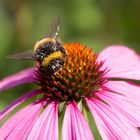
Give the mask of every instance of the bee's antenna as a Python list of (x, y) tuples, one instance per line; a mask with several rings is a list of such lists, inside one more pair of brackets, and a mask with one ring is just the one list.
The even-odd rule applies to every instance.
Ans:
[(49, 37), (53, 38), (52, 37), (52, 34), (50, 30), (49, 32)]
[(56, 32), (54, 36), (54, 39), (56, 39), (58, 35), (59, 29), (60, 29), (58, 25), (56, 31)]

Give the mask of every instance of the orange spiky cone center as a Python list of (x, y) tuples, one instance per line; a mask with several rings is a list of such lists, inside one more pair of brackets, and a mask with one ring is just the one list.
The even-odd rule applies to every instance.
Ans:
[(100, 69), (103, 64), (103, 62), (97, 62), (97, 58), (98, 56), (97, 54), (93, 54), (92, 49), (89, 49), (89, 48), (78, 43), (76, 44), (73, 43), (69, 44), (64, 44), (64, 48), (65, 48), (67, 53), (67, 57), (61, 71), (59, 71), (54, 74), (53, 73), (47, 74), (39, 69), (37, 73), (38, 77), (37, 82), (38, 86), (39, 84), (44, 95), (46, 98), (55, 99), (56, 99), (60, 101), (67, 101), (72, 100), (79, 101), (85, 98), (85, 97), (89, 97), (94, 96), (94, 92), (98, 91), (101, 87), (104, 82), (106, 82), (107, 79), (104, 78), (105, 71), (101, 71)]

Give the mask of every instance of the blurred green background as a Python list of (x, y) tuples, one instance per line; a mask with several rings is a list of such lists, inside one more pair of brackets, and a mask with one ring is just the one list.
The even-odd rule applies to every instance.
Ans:
[[(34, 62), (9, 60), (5, 58), (6, 55), (27, 50), (33, 48), (35, 42), (47, 34), (51, 22), (55, 17), (59, 17), (61, 22), (60, 27), (60, 37), (63, 42), (79, 42), (93, 48), (97, 52), (101, 51), (105, 47), (109, 45), (118, 44), (126, 45), (140, 52), (140, 0), (68, 0), (70, 1), (62, 0), (25, 0), (1, 0), (0, 3), (0, 80), (6, 76), (17, 72), (33, 65)], [(15, 89), (10, 90), (3, 93), (0, 98), (0, 109), (4, 108), (7, 104), (25, 92), (32, 88), (32, 86), (22, 86)]]

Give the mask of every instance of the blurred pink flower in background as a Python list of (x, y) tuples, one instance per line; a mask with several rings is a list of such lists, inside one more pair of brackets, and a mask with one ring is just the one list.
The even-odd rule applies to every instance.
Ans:
[[(29, 99), (33, 98), (34, 102), (32, 101), (27, 105), (18, 111), (3, 124), (0, 129), (0, 140), (14, 140), (16, 139), (21, 140), (25, 139), (30, 140), (57, 140), (60, 133), (62, 136), (62, 140), (93, 140), (94, 137), (88, 124), (86, 113), (91, 112), (102, 139), (107, 140), (140, 140), (140, 134), (138, 128), (140, 125), (140, 86), (132, 83), (132, 80), (140, 80), (140, 57), (133, 50), (123, 46), (111, 46), (104, 49), (99, 55), (92, 53), (92, 50), (79, 44), (63, 44), (68, 53), (68, 57), (64, 65), (64, 68), (59, 72), (55, 74), (49, 74), (45, 71), (43, 71), (38, 67), (27, 69), (14, 75), (8, 77), (0, 81), (0, 92), (13, 88), (19, 85), (30, 83), (36, 83), (40, 87), (23, 95), (12, 103), (0, 113), (0, 120), (3, 120), (9, 113)], [(63, 114), (62, 130), (58, 129), (58, 119), (60, 114)]]

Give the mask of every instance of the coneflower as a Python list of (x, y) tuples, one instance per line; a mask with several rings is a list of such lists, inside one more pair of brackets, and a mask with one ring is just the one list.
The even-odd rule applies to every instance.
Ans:
[[(0, 140), (25, 140), (23, 139), (32, 140), (58, 140), (61, 134), (62, 140), (93, 140), (94, 138), (89, 126), (86, 115), (87, 112), (91, 112), (92, 115), (102, 139), (107, 140), (140, 140), (140, 134), (138, 128), (140, 125), (140, 86), (128, 81), (127, 79), (140, 80), (140, 57), (133, 50), (123, 46), (110, 46), (103, 50), (99, 55), (92, 52), (92, 50), (85, 46), (78, 44), (70, 43), (72, 44), (63, 44), (67, 52), (67, 57), (62, 69), (53, 74), (49, 72), (37, 65), (33, 68), (28, 69), (6, 78), (0, 81), (0, 90), (1, 92), (25, 83), (34, 83), (38, 86), (34, 90), (24, 94), (24, 95), (16, 100), (12, 103), (0, 113), (0, 120), (2, 120), (12, 111), (20, 105), (24, 104), (29, 99), (34, 98), (31, 101), (18, 111), (4, 123), (0, 129)], [(58, 129), (59, 119), (58, 119), (60, 115), (62, 118), (62, 130)]]

